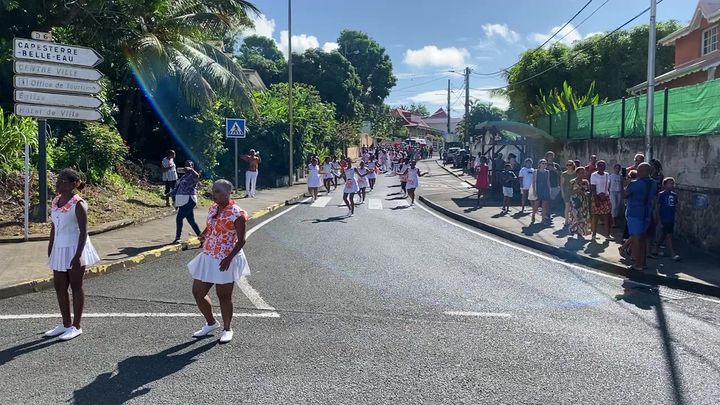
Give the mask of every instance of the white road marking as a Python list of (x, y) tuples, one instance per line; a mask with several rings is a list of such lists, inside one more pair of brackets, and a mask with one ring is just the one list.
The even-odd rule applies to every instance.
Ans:
[[(497, 238), (487, 235), (481, 233), (455, 223), (450, 220), (439, 215), (427, 208), (421, 205), (418, 206), (431, 215), (447, 223), (483, 238), (493, 241), (502, 245), (545, 260), (573, 269), (579, 270), (607, 278), (618, 280), (625, 280), (624, 278), (592, 270), (575, 265), (556, 259), (544, 255), (534, 251), (517, 246)], [(636, 284), (647, 287), (653, 287), (650, 285), (636, 282), (632, 282)]]
[(505, 313), (495, 313), (483, 312), (461, 311), (445, 311), (444, 314), (452, 316), (458, 316), (481, 317), (498, 317), (507, 318), (511, 317), (511, 314)]
[(331, 201), (332, 197), (318, 197), (318, 198), (312, 205), (311, 203), (311, 207), (325, 207)]
[(239, 285), (241, 290), (257, 309), (262, 310), (274, 311), (276, 309), (266, 303), (255, 289), (252, 288), (248, 282), (246, 276), (241, 276)]
[(720, 300), (712, 299), (713, 298), (699, 297), (699, 296), (695, 298), (706, 301), (711, 302), (716, 304), (720, 304)]
[[(203, 316), (199, 313), (84, 313), (82, 318), (169, 318), (192, 317), (199, 317)], [(15, 315), (0, 315), (0, 320), (16, 320), (39, 319), (47, 319), (60, 318), (61, 314), (19, 314)], [(233, 317), (277, 318), (280, 316), (275, 312), (263, 312), (261, 313), (234, 313)], [(219, 318), (222, 314), (213, 314)]]
[(380, 199), (374, 198), (370, 198), (368, 204), (368, 209), (373, 210), (382, 210), (382, 203)]

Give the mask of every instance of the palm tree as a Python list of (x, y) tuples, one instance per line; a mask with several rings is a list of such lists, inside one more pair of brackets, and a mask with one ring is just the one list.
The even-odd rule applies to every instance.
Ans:
[(242, 26), (251, 27), (253, 22), (248, 18), (249, 13), (259, 13), (257, 7), (245, 0), (166, 0), (157, 2), (154, 12), (136, 16), (136, 24), (120, 38), (120, 43), (140, 84), (151, 91), (156, 90), (162, 81), (171, 78), (177, 83), (179, 92), (190, 107), (207, 107), (220, 96), (227, 96), (237, 101), (252, 104), (252, 93), (249, 82), (239, 65), (212, 43), (221, 41), (225, 34)]

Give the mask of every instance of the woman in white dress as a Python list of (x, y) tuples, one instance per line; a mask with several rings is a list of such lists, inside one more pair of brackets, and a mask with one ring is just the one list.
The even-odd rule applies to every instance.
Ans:
[(338, 181), (341, 177), (341, 166), (339, 162), (338, 161), (337, 157), (333, 157), (332, 162), (332, 170), (334, 178), (333, 181), (334, 186), (333, 190), (336, 190), (338, 186)]
[(223, 323), (223, 330), (220, 337), (220, 343), (230, 342), (233, 337), (231, 323), (233, 312), (232, 296), (234, 283), (239, 283), (242, 277), (250, 274), (249, 266), (243, 250), (246, 240), (246, 224), (249, 219), (247, 212), (241, 209), (230, 197), (232, 185), (228, 180), (218, 180), (213, 183), (212, 192), (214, 204), (208, 211), (207, 226), (200, 236), (203, 251), (186, 265), (193, 279), (192, 292), (198, 307), (207, 322), (200, 330), (194, 333), (193, 337), (203, 337), (222, 327), (214, 317), (211, 303), (208, 293), (214, 284), (219, 301)]
[(321, 171), (324, 186), (328, 195), (330, 192), (330, 188), (333, 183), (334, 175), (333, 168), (330, 157), (326, 157), (323, 165)]
[(368, 177), (370, 173), (365, 163), (366, 162), (361, 161), (358, 169), (357, 170), (358, 178), (358, 182), (359, 192), (358, 192), (360, 199), (360, 204), (364, 203), (366, 198), (367, 189), (369, 185)]
[(378, 161), (373, 157), (375, 156), (371, 157), (370, 161), (367, 166), (367, 168), (369, 172), (367, 177), (368, 179), (370, 191), (373, 191), (376, 181), (377, 172), (379, 168), (379, 166)]
[(354, 198), (355, 194), (359, 191), (359, 187), (357, 179), (356, 180), (357, 171), (352, 165), (352, 159), (348, 158), (346, 159), (347, 167), (342, 174), (345, 184), (343, 192), (343, 200), (348, 208), (348, 216), (353, 216), (355, 207)]
[(317, 158), (313, 157), (308, 167), (308, 190), (312, 198), (313, 202), (316, 201), (319, 193), (319, 189), (322, 184), (320, 173), (319, 162)]
[(419, 185), (419, 177), (423, 176), (428, 173), (421, 173), (420, 169), (416, 167), (416, 162), (412, 161), (407, 171), (407, 182), (406, 186), (407, 192), (411, 199), (411, 206), (415, 205), (414, 204), (415, 198), (415, 192)]
[[(44, 334), (49, 337), (59, 336), (60, 340), (70, 340), (82, 334), (82, 329), (80, 324), (84, 305), (83, 277), (87, 266), (92, 266), (100, 260), (91, 242), (87, 232), (87, 203), (73, 191), (83, 188), (79, 174), (71, 169), (64, 169), (59, 173), (56, 183), (57, 196), (53, 199), (51, 213), (52, 225), (48, 248), (48, 265), (53, 271), (53, 280), (63, 322)], [(70, 300), (68, 288), (72, 289), (72, 303), (74, 319), (70, 316)]]

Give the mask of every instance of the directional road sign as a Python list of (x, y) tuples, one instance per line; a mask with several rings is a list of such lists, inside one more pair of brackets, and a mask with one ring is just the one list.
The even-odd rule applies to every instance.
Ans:
[(242, 139), (246, 137), (246, 120), (238, 118), (226, 118), (226, 137), (231, 138)]
[(14, 38), (14, 57), (17, 59), (25, 59), (82, 66), (93, 67), (102, 62), (103, 58), (94, 50), (90, 48), (60, 44), (51, 42), (32, 40), (20, 38)]
[(48, 93), (22, 90), (14, 90), (14, 101), (19, 103), (36, 104), (55, 106), (73, 107), (94, 108), (99, 108), (102, 104), (101, 100), (95, 97), (65, 94)]
[(50, 91), (64, 93), (97, 94), (101, 92), (102, 88), (99, 83), (91, 81), (86, 81), (62, 79), (58, 79), (32, 76), (16, 75), (14, 78), (14, 87), (17, 89), (26, 89)]
[(98, 121), (102, 120), (102, 115), (96, 110), (78, 108), (58, 107), (24, 104), (15, 104), (15, 114), (21, 116), (61, 120), (84, 121)]
[(24, 75), (38, 75), (93, 81), (98, 80), (103, 77), (102, 73), (95, 69), (85, 68), (65, 65), (26, 61), (22, 60), (14, 60), (14, 73)]

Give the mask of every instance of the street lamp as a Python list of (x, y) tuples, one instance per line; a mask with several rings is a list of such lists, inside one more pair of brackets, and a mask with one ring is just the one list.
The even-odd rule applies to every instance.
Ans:
[(293, 72), (292, 59), (292, 0), (288, 0), (288, 83), (289, 87), (288, 100), (289, 139), (289, 176), (288, 187), (292, 186), (294, 181), (293, 158), (293, 79), (292, 72)]

